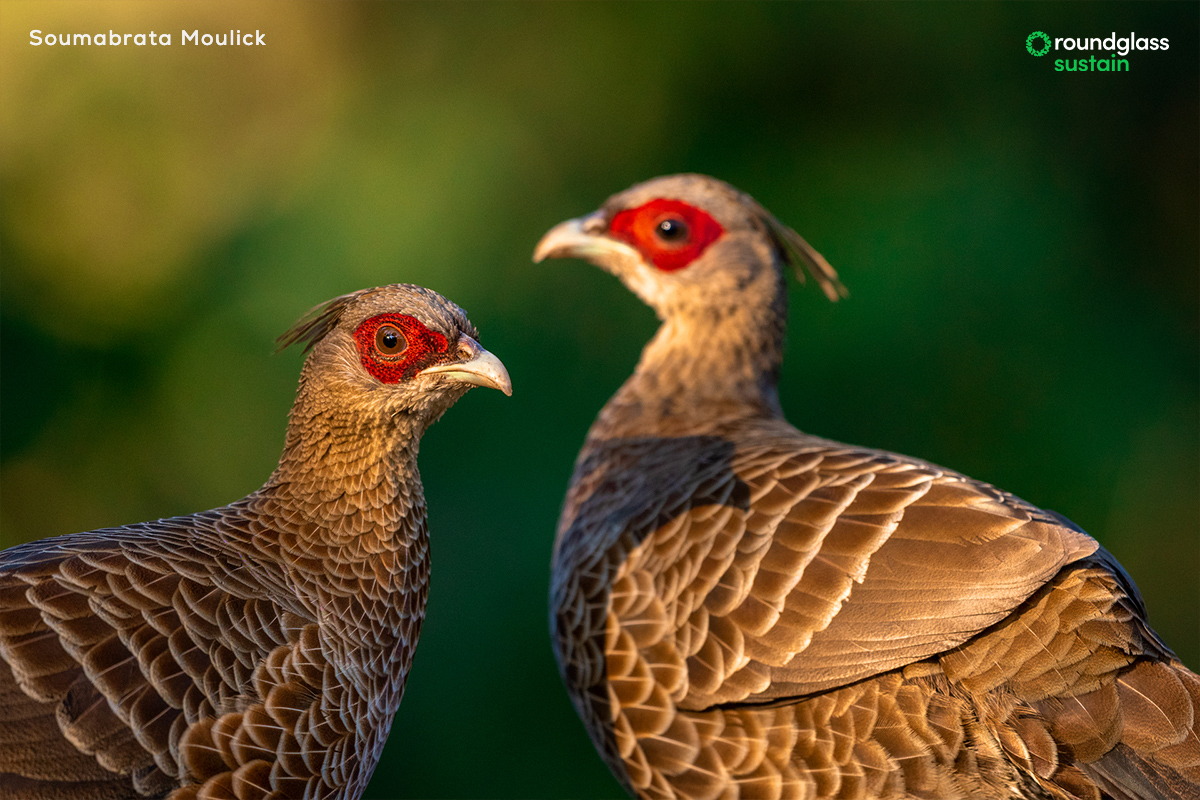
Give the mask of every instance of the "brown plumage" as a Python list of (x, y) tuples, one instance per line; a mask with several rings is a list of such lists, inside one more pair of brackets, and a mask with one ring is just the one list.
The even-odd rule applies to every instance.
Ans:
[(553, 555), (551, 626), (562, 676), (595, 745), (623, 786), (643, 798), (1111, 798), (1200, 796), (1200, 682), (1148, 628), (1138, 591), (1114, 559), (1072, 522), (966, 476), (905, 456), (832, 442), (801, 432), (784, 420), (777, 393), (786, 312), (784, 267), (805, 267), (833, 300), (845, 291), (824, 259), (747, 195), (706, 176), (686, 175), (655, 179), (612, 197), (594, 214), (556, 226), (540, 242), (534, 257), (583, 257), (621, 278), (663, 321), (631, 376), (600, 413), (580, 453), (561, 517)]
[(425, 610), (429, 570), (425, 503), (416, 464), (419, 437), (473, 384), (511, 390), (501, 362), (476, 343), (477, 333), (459, 308), (426, 288), (393, 284), (340, 297), (315, 310), (281, 340), (312, 350), (304, 365), (279, 467), (261, 489), (231, 505), (198, 514), (52, 538), (0, 552), (0, 798), (238, 798), (358, 798), (372, 775), (400, 700)]

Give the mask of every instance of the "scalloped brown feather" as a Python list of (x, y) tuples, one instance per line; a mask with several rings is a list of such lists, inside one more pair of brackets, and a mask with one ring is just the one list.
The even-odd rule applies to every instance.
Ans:
[[(748, 287), (742, 314), (727, 293), (711, 301), (694, 289), (684, 302), (659, 307), (665, 325), (646, 349), (634, 374), (601, 412), (578, 458), (556, 538), (551, 586), (552, 636), (566, 686), (597, 749), (625, 788), (642, 798), (1134, 798), (1200, 796), (1200, 680), (1179, 662), (1146, 624), (1142, 601), (1117, 562), (1071, 522), (980, 482), (914, 458), (832, 442), (802, 433), (782, 419), (774, 388), (782, 346), (781, 255), (770, 265), (736, 265), (737, 276), (769, 275)], [(723, 259), (773, 252), (752, 237), (773, 235), (738, 220), (762, 218), (757, 202), (704, 176), (674, 176), (639, 185), (604, 204), (606, 214), (662, 195), (700, 206), (741, 239), (715, 244), (689, 270), (717, 277)], [(644, 296), (685, 296), (646, 288), (642, 270)], [(600, 260), (605, 250), (596, 246), (583, 255)]]

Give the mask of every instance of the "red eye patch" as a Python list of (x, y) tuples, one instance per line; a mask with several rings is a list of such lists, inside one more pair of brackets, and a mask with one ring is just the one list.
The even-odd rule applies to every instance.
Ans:
[[(383, 383), (392, 384), (412, 378), (417, 372), (429, 365), (447, 352), (447, 338), (440, 333), (429, 329), (414, 317), (398, 314), (383, 314), (368, 319), (359, 325), (353, 334), (364, 368)], [(395, 351), (395, 355), (387, 355), (379, 349), (381, 342)], [(380, 331), (389, 326), (402, 340), (397, 341), (390, 331)]]
[(704, 252), (707, 247), (724, 233), (724, 229), (714, 218), (704, 211), (681, 201), (668, 199), (656, 199), (636, 208), (624, 210), (614, 215), (608, 230), (612, 236), (633, 246), (658, 269), (664, 271), (675, 271), (686, 267)]

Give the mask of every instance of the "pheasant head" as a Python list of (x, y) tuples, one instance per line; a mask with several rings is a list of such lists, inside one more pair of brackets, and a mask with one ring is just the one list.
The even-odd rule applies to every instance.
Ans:
[(793, 268), (802, 281), (806, 269), (833, 301), (846, 293), (831, 265), (801, 237), (778, 221), (748, 195), (717, 179), (695, 173), (654, 178), (610, 197), (595, 213), (559, 224), (544, 236), (535, 249), (534, 261), (565, 256), (585, 259), (613, 274), (655, 311), (664, 324), (655, 339), (648, 345), (633, 377), (616, 400), (627, 409), (635, 401), (639, 410), (658, 417), (673, 415), (682, 402), (695, 406), (749, 407), (756, 413), (778, 413), (777, 384), (786, 319), (785, 267)]
[(319, 490), (353, 473), (364, 473), (383, 463), (404, 471), (415, 456), (422, 433), (473, 385), (491, 387), (511, 395), (511, 381), (502, 362), (478, 344), (478, 333), (459, 307), (432, 291), (415, 285), (397, 284), (350, 293), (316, 307), (280, 340), (281, 346), (304, 344), (308, 356), (302, 371), (296, 401), (291, 412), (284, 454), (272, 483)]

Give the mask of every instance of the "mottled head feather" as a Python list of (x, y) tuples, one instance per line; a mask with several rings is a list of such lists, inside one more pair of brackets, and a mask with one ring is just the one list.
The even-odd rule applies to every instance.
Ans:
[(278, 351), (302, 342), (306, 354), (344, 321), (354, 324), (373, 314), (396, 312), (415, 316), (432, 329), (455, 338), (458, 331), (477, 339), (478, 333), (461, 308), (432, 290), (409, 284), (393, 284), (362, 290), (337, 297), (310, 310), (287, 332), (277, 339)]
[(709, 211), (729, 230), (748, 225), (765, 233), (772, 243), (782, 263), (791, 267), (800, 283), (806, 283), (806, 274), (811, 275), (831, 301), (848, 296), (848, 292), (827, 260), (795, 231), (783, 224), (752, 197), (722, 180), (698, 173), (685, 173), (658, 177), (636, 185), (609, 198), (602, 207), (610, 219), (618, 210), (638, 206), (654, 198), (669, 198), (697, 204)]

